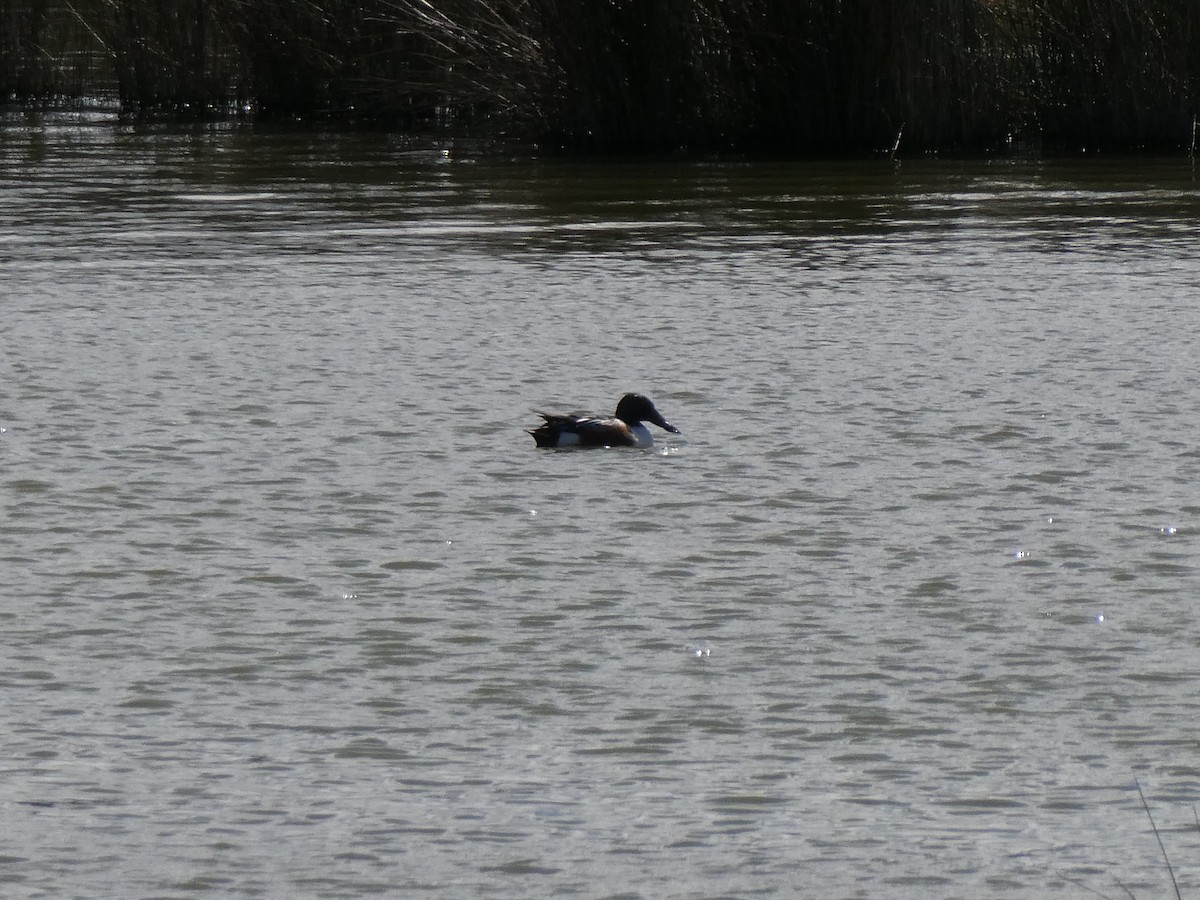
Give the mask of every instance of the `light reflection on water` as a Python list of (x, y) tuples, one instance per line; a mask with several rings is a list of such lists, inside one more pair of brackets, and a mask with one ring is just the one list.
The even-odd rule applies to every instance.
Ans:
[[(1166, 891), (1165, 871), (1132, 782), (1142, 779), (1185, 892), (1200, 886), (1193, 870), (1197, 710), (1195, 364), (1198, 264), (1190, 236), (1200, 199), (1187, 162), (813, 164), (532, 162), (403, 155), (388, 139), (50, 124), (0, 132), (3, 391), (0, 395), (5, 721), (6, 888), (23, 895), (216, 895), (655, 896), (1014, 896)], [(540, 409), (608, 409), (627, 389), (643, 389), (682, 430), (650, 452), (542, 453), (523, 433)]]

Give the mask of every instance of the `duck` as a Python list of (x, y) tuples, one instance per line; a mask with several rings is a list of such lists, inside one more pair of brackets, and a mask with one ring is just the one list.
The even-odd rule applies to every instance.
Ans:
[(650, 422), (670, 433), (677, 434), (682, 433), (661, 415), (648, 397), (638, 393), (627, 393), (619, 400), (613, 417), (562, 415), (538, 413), (545, 422), (529, 432), (539, 448), (589, 448), (622, 447), (648, 448), (653, 446), (653, 436), (644, 423)]

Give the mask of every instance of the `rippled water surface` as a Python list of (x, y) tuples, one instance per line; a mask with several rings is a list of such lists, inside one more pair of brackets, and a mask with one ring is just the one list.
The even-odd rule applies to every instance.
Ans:
[[(418, 150), (385, 137), (130, 128), (100, 115), (5, 119), (0, 129), (0, 760), (0, 888), (11, 897), (891, 897), (1170, 896), (1170, 880), (1134, 783), (1140, 781), (1185, 895), (1200, 896), (1200, 840), (1193, 810), (1200, 794), (1200, 470), (1196, 335), (1200, 332), (1200, 186), (1188, 161), (805, 163), (543, 161)], [(606, 411), (636, 388), (683, 430), (647, 451), (537, 452), (527, 434), (539, 409)]]

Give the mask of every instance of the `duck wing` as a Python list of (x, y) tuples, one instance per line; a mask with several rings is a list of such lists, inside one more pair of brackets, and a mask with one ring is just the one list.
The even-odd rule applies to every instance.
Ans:
[(545, 420), (538, 428), (530, 432), (539, 447), (585, 447), (630, 446), (638, 444), (626, 422), (613, 418), (538, 413)]
[(573, 431), (579, 436), (580, 446), (630, 446), (638, 444), (628, 424), (618, 418), (604, 417), (583, 417), (575, 420)]

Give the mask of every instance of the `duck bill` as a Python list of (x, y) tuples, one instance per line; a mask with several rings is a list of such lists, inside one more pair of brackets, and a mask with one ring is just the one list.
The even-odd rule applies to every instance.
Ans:
[(656, 413), (656, 417), (652, 421), (661, 428), (668, 432), (676, 434), (681, 434), (680, 430), (671, 424), (660, 415)]

